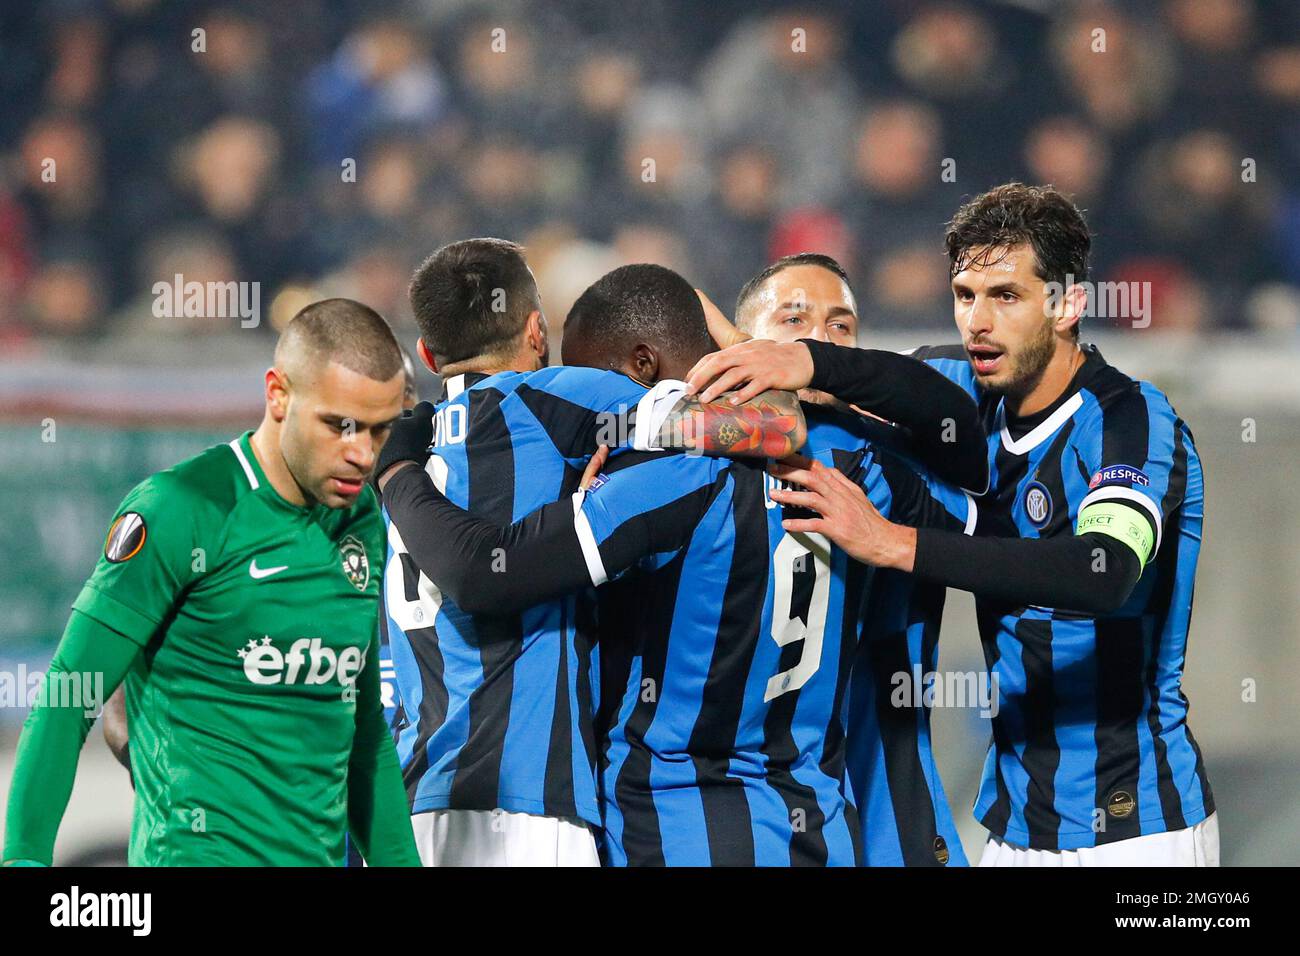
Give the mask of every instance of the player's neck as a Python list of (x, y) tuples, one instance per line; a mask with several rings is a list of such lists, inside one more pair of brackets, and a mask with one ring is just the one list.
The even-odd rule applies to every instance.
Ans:
[(1045, 409), (1059, 399), (1069, 386), (1085, 357), (1075, 341), (1067, 348), (1058, 348), (1038, 382), (1029, 392), (1015, 400), (1008, 399), (1007, 410), (1013, 417), (1024, 418), (1033, 415)]
[(305, 507), (307, 503), (304, 494), (288, 469), (280, 452), (279, 425), (267, 416), (250, 437), (250, 445), (264, 474), (274, 489), (283, 499), (292, 504)]
[(493, 375), (505, 372), (535, 372), (539, 367), (538, 359), (535, 352), (519, 353), (512, 359), (502, 359), (490, 361), (473, 360), (447, 364), (437, 370), (444, 380), (460, 375), (470, 373)]

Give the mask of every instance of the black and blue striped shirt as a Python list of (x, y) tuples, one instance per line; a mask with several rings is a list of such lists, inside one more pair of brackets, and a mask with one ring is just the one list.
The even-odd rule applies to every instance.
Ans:
[[(389, 521), (389, 554), (384, 587), (386, 623), (405, 726), (398, 731), (397, 746), (413, 814), (437, 809), (506, 810), (599, 823), (592, 730), (595, 691), (591, 679), (592, 634), (579, 624), (572, 595), (507, 615), (471, 615), (456, 605), (416, 566), (396, 525)], [(623, 374), (587, 368), (549, 367), (535, 372), (456, 376), (448, 381), (434, 418), (434, 443), (426, 471), (447, 499), (488, 521), (505, 525), (573, 492), (597, 443), (637, 445), (635, 425), (652, 429), (651, 406), (659, 396)]]
[(1086, 347), (1084, 364), (1060, 399), (1026, 424), (1008, 421), (1001, 397), (980, 391), (961, 346), (921, 348), (912, 353), (967, 388), (978, 401), (989, 441), (990, 491), (980, 503), (982, 516), (1000, 513), (1023, 539), (1075, 535), (1082, 510), (1129, 509), (1139, 517), (1134, 536), (1152, 542), (1145, 569), (1123, 607), (1101, 615), (977, 599), (980, 630), (988, 666), (1000, 692), (992, 741), (975, 810), (983, 825), (1008, 843), (1039, 849), (1075, 849), (1195, 825), (1215, 810), (1200, 750), (1187, 725), (1188, 703), (1181, 688), (1204, 511), (1204, 478), (1190, 429), (1155, 385), (1134, 380), (1106, 363), (1096, 348)]

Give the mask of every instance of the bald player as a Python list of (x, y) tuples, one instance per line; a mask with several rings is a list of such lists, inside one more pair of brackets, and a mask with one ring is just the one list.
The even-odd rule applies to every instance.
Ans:
[(7, 809), (4, 864), (48, 865), (86, 735), (106, 694), (125, 682), (136, 799), (129, 853), (131, 865), (339, 865), (347, 831), (371, 865), (418, 865), (396, 755), (382, 712), (376, 620), (385, 535), (377, 499), (365, 481), (402, 405), (406, 379), (400, 348), (383, 318), (359, 302), (331, 298), (305, 307), (286, 327), (264, 380), (265, 411), (260, 427), (146, 479), (127, 495), (109, 527), (102, 556), (78, 598), (21, 739)]
[[(129, 727), (126, 709), (125, 685), (123, 683), (108, 699), (104, 706), (102, 716), (102, 729), (105, 742), (118, 762), (130, 773)], [(404, 383), (402, 403), (403, 410), (413, 408), (418, 401), (418, 390), (415, 366), (409, 353), (404, 348), (401, 355), (404, 373)], [(391, 726), (396, 716), (396, 687), (392, 681), (382, 681), (381, 686), (383, 693), (385, 720)], [(392, 665), (388, 649), (384, 616), (379, 614), (381, 666), (381, 673), (391, 673)]]

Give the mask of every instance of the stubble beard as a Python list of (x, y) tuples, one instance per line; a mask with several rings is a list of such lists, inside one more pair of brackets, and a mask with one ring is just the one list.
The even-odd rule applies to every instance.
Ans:
[(1035, 389), (1041, 381), (1055, 353), (1055, 335), (1051, 325), (1043, 324), (1041, 333), (1025, 346), (1015, 357), (1014, 367), (1005, 381), (988, 385), (986, 390), (1013, 400), (1023, 399)]

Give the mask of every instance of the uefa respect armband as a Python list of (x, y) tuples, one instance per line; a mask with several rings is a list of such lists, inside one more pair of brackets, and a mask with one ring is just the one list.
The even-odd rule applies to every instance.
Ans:
[(1105, 534), (1122, 542), (1134, 551), (1141, 566), (1145, 565), (1152, 552), (1155, 542), (1155, 535), (1150, 522), (1145, 516), (1129, 505), (1113, 500), (1101, 500), (1088, 505), (1079, 512), (1075, 534), (1096, 533)]

